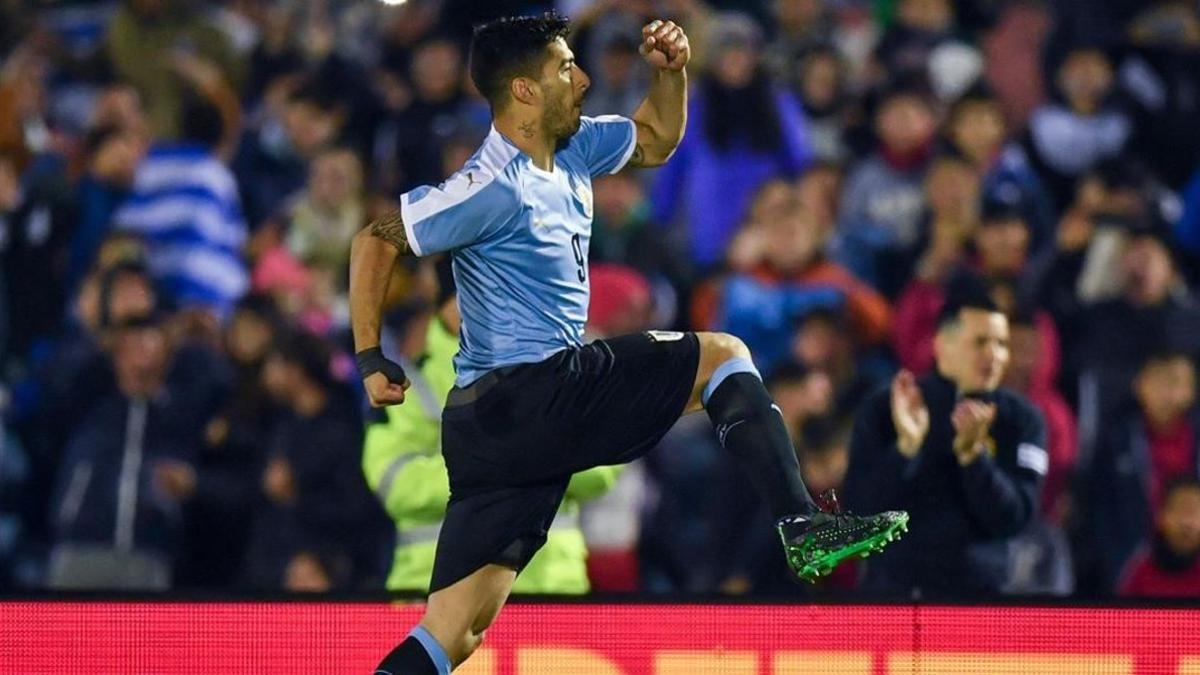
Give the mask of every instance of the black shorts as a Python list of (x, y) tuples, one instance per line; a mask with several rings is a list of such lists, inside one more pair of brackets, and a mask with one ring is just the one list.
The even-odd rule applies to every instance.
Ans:
[(442, 447), (449, 474), (451, 497), (437, 547), (431, 592), (445, 588), (492, 562), (521, 570), (542, 545), (572, 474), (589, 468), (631, 462), (654, 447), (681, 415), (693, 389), (699, 361), (699, 342), (694, 333), (648, 332), (595, 342), (560, 352), (544, 361), (492, 371), (467, 388), (451, 390), (442, 418)]

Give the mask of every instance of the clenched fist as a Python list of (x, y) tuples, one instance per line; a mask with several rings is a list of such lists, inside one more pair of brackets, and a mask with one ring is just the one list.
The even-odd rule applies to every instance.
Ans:
[(677, 71), (683, 70), (690, 58), (690, 48), (687, 36), (679, 26), (671, 21), (655, 20), (646, 25), (642, 30), (643, 43), (638, 49), (647, 62), (659, 69)]

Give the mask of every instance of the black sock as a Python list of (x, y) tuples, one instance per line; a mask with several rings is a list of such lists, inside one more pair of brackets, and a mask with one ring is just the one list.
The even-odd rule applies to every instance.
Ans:
[(782, 417), (775, 407), (763, 383), (755, 373), (737, 372), (725, 377), (708, 397), (706, 408), (723, 447), (735, 454), (768, 504), (775, 519), (791, 515), (804, 515), (818, 511), (802, 480), (795, 452)]
[(376, 668), (375, 675), (438, 675), (438, 670), (429, 654), (416, 637), (411, 635), (391, 651)]

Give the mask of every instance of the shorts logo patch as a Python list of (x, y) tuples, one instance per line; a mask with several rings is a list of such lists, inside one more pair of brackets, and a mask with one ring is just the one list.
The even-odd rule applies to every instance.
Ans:
[(725, 447), (728, 434), (732, 429), (744, 423), (747, 420), (738, 420), (728, 424), (719, 424), (716, 430), (718, 435), (719, 444), (723, 447)]
[(665, 331), (652, 330), (644, 332), (653, 342), (672, 342), (681, 340), (686, 333), (674, 331)]

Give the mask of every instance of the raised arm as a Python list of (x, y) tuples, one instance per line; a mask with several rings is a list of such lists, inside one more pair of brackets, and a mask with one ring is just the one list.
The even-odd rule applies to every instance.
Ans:
[(392, 212), (372, 222), (355, 236), (352, 242), (350, 264), (350, 309), (357, 364), (372, 406), (379, 407), (401, 403), (404, 399), (404, 391), (409, 384), (402, 367), (384, 357), (380, 348), (381, 323), (388, 287), (397, 257), (412, 253), (400, 212)]
[(639, 50), (654, 69), (650, 87), (646, 98), (634, 113), (633, 118), (637, 131), (637, 145), (629, 161), (628, 166), (653, 167), (664, 164), (673, 153), (682, 139), (686, 125), (687, 93), (686, 65), (690, 57), (690, 45), (682, 29), (673, 22), (656, 20), (643, 28), (643, 43)]

